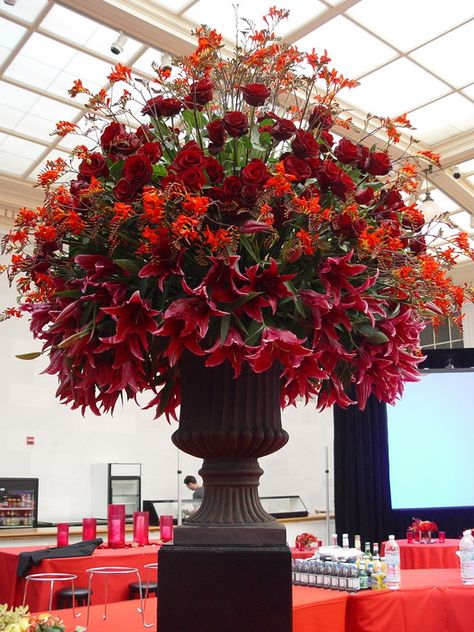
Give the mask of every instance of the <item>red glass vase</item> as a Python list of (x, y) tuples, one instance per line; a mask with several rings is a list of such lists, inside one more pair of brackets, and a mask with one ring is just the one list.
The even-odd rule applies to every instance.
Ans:
[(140, 546), (144, 546), (149, 544), (149, 512), (133, 512), (133, 541)]
[(112, 504), (108, 506), (108, 522), (107, 526), (108, 532), (108, 548), (123, 548), (125, 545), (125, 505), (121, 504)]

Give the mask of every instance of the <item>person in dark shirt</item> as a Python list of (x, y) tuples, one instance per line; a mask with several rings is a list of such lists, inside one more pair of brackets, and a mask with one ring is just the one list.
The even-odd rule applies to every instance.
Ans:
[(196, 479), (193, 475), (189, 475), (184, 478), (184, 483), (193, 493), (193, 499), (202, 499), (204, 494), (204, 488), (198, 484)]

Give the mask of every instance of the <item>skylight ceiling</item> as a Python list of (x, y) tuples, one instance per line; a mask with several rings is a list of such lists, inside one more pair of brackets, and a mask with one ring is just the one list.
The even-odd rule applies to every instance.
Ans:
[[(450, 212), (464, 230), (474, 231), (469, 213), (474, 214), (474, 69), (469, 60), (474, 59), (474, 6), (471, 0), (457, 0), (435, 11), (431, 0), (398, 0), (394, 2), (375, 0), (314, 0), (310, 3), (294, 0), (239, 0), (239, 15), (258, 22), (270, 5), (290, 9), (290, 20), (281, 23), (279, 35), (305, 49), (327, 50), (336, 68), (346, 76), (358, 79), (361, 84), (357, 89), (343, 91), (341, 99), (357, 116), (366, 112), (394, 116), (406, 112), (417, 129), (413, 134), (422, 140), (425, 147), (443, 154), (446, 171), (432, 178), (433, 196), (443, 210)], [(187, 44), (185, 39), (193, 25), (206, 22), (223, 33), (232, 42), (235, 38), (235, 15), (232, 7), (238, 0), (121, 0), (63, 0), (59, 3), (48, 0), (18, 0), (15, 7), (0, 3), (0, 176), (15, 182), (32, 182), (46, 160), (70, 151), (82, 138), (50, 136), (56, 120), (80, 121), (84, 114), (80, 99), (70, 100), (67, 93), (75, 78), (82, 78), (93, 90), (102, 87), (112, 64), (119, 62), (132, 66), (136, 72), (152, 74), (151, 61), (161, 62), (159, 29), (152, 30), (151, 23), (182, 38), (182, 51)], [(121, 29), (129, 36), (124, 51), (117, 57), (109, 49)], [(458, 166), (462, 178), (453, 180), (451, 167)], [(126, 33), (132, 22), (135, 26), (133, 32)], [(136, 26), (137, 20), (141, 20), (142, 28)]]

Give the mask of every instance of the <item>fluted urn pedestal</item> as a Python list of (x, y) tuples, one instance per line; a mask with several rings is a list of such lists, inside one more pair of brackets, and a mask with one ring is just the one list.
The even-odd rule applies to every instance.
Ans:
[(234, 380), (232, 367), (228, 363), (207, 369), (202, 358), (187, 353), (181, 361), (181, 403), (179, 428), (173, 435), (173, 441), (178, 448), (204, 460), (200, 472), (204, 485), (204, 496), (200, 508), (183, 525), (176, 528), (173, 544), (163, 546), (159, 553), (159, 632), (222, 632), (261, 632), (266, 629), (275, 632), (291, 632), (291, 555), (286, 543), (286, 529), (262, 508), (258, 493), (259, 479), (263, 472), (258, 463), (258, 458), (276, 451), (285, 445), (289, 435), (281, 428), (279, 369), (277, 363), (264, 373), (255, 374), (246, 365), (238, 378)]

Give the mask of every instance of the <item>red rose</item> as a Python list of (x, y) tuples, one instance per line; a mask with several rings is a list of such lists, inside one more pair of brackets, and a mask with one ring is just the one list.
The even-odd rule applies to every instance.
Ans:
[(225, 132), (224, 127), (223, 120), (219, 118), (214, 120), (207, 125), (208, 136), (211, 143), (215, 145), (220, 147), (224, 144), (225, 140)]
[(228, 132), (231, 137), (235, 138), (239, 137), (243, 135), (248, 131), (249, 125), (247, 117), (243, 113), (239, 112), (227, 112), (223, 119), (224, 130)]
[(334, 142), (334, 138), (332, 134), (328, 131), (327, 130), (323, 130), (320, 135), (320, 145), (321, 151), (328, 151), (332, 146)]
[(239, 177), (235, 176), (229, 176), (224, 179), (222, 189), (223, 193), (227, 199), (238, 200), (240, 197), (242, 187), (242, 183)]
[(79, 179), (75, 179), (75, 180), (70, 181), (69, 190), (72, 196), (77, 197), (81, 191), (88, 188), (89, 184), (86, 180)]
[(374, 190), (369, 186), (364, 189), (358, 189), (354, 196), (355, 201), (359, 204), (366, 205), (370, 204), (374, 198)]
[(309, 118), (309, 126), (308, 128), (310, 131), (315, 128), (328, 129), (332, 126), (333, 122), (332, 114), (328, 109), (323, 106), (316, 106), (311, 114)]
[(349, 140), (344, 138), (339, 141), (336, 147), (334, 153), (337, 159), (344, 164), (355, 163), (358, 157), (358, 146)]
[(137, 185), (142, 185), (148, 182), (152, 176), (153, 170), (151, 162), (147, 155), (137, 154), (137, 155), (129, 157), (125, 162), (123, 170), (123, 177), (124, 177), (132, 181)]
[(161, 146), (159, 142), (145, 142), (140, 148), (136, 154), (142, 155), (146, 155), (150, 159), (151, 163), (156, 163), (161, 158), (162, 154), (162, 150)]
[(303, 181), (311, 176), (311, 169), (305, 160), (297, 157), (292, 154), (288, 154), (284, 159), (285, 172), (291, 175), (295, 176), (297, 181)]
[(384, 191), (381, 193), (380, 200), (386, 207), (395, 210), (399, 210), (405, 206), (401, 194), (397, 191), (393, 189), (389, 191)]
[(224, 169), (220, 162), (214, 158), (208, 156), (205, 161), (205, 169), (209, 179), (210, 183), (214, 185), (219, 183), (223, 181), (224, 175)]
[(251, 184), (243, 184), (241, 191), (241, 199), (243, 204), (248, 207), (252, 207), (255, 203), (258, 195), (258, 186)]
[(272, 137), (279, 141), (287, 140), (293, 136), (297, 130), (296, 126), (294, 124), (291, 120), (287, 119), (278, 119), (274, 124), (270, 130), (270, 133)]
[(355, 189), (356, 185), (352, 179), (348, 174), (343, 171), (341, 171), (337, 179), (332, 181), (329, 186), (332, 192), (336, 195), (342, 199), (345, 199), (347, 193)]
[(191, 101), (199, 105), (204, 105), (211, 101), (213, 96), (213, 90), (214, 86), (213, 82), (208, 79), (203, 79), (193, 83), (190, 87), (190, 93)]
[(305, 162), (309, 165), (311, 172), (311, 177), (313, 178), (317, 177), (317, 172), (321, 169), (323, 165), (323, 161), (318, 157), (313, 157), (312, 158), (308, 158)]
[(142, 113), (157, 117), (163, 116), (168, 117), (178, 115), (183, 106), (182, 102), (175, 98), (165, 98), (161, 96), (156, 96), (146, 102), (146, 106), (142, 109)]
[(138, 140), (142, 143), (154, 141), (155, 137), (152, 126), (142, 125), (136, 129), (135, 134)]
[(320, 149), (319, 145), (311, 133), (303, 130), (298, 130), (291, 144), (292, 149), (297, 158), (319, 157)]
[(385, 152), (371, 152), (366, 165), (366, 169), (369, 174), (376, 176), (380, 176), (388, 174), (392, 168), (392, 164), (389, 155)]
[(121, 178), (114, 187), (113, 191), (115, 199), (120, 202), (129, 202), (134, 200), (137, 194), (137, 184), (133, 181), (126, 178)]
[(100, 138), (100, 143), (103, 149), (108, 150), (114, 144), (116, 140), (124, 137), (128, 135), (125, 128), (123, 124), (116, 122), (112, 122), (104, 128)]
[(268, 172), (267, 168), (265, 164), (262, 160), (255, 158), (250, 161), (242, 170), (241, 175), (242, 181), (246, 184), (261, 186), (268, 178)]
[(245, 102), (252, 106), (263, 106), (265, 102), (271, 94), (271, 90), (263, 84), (259, 83), (252, 83), (241, 87), (241, 91), (242, 91)]
[(83, 178), (100, 177), (108, 177), (109, 171), (105, 157), (97, 151), (96, 153), (92, 153), (80, 163), (78, 171)]
[(191, 141), (192, 142), (186, 144), (177, 154), (172, 164), (173, 168), (180, 172), (192, 168), (203, 170), (205, 162), (205, 157), (199, 145)]
[(206, 181), (205, 177), (202, 170), (195, 168), (190, 168), (179, 173), (179, 178), (187, 188), (191, 190), (196, 191), (200, 189), (205, 185)]
[(409, 240), (409, 247), (411, 252), (415, 255), (420, 255), (426, 251), (426, 241), (424, 235), (420, 235)]
[(342, 170), (335, 162), (329, 159), (323, 161), (320, 169), (316, 172), (316, 176), (321, 187), (326, 188), (333, 182), (337, 181), (341, 174)]

